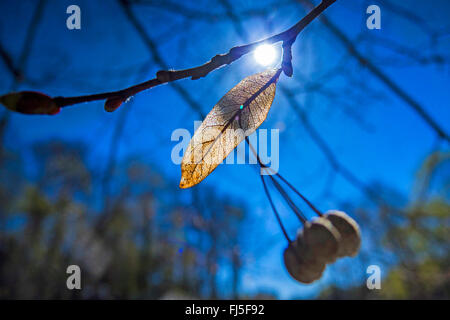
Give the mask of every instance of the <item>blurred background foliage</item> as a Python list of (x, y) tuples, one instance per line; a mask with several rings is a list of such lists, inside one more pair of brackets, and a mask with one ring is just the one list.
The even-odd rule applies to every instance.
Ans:
[[(450, 204), (448, 200), (450, 193), (450, 153), (435, 152), (431, 154), (424, 162), (417, 174), (415, 185), (415, 194), (405, 207), (395, 210), (388, 207), (380, 207), (373, 211), (358, 210), (358, 217), (362, 224), (369, 226), (365, 231), (369, 231), (370, 241), (377, 247), (373, 251), (361, 253), (358, 259), (363, 261), (366, 254), (378, 254), (380, 260), (389, 260), (389, 271), (382, 283), (382, 290), (369, 290), (365, 284), (361, 286), (343, 289), (332, 286), (326, 289), (320, 294), (320, 298), (331, 299), (365, 299), (376, 298), (399, 299), (448, 299), (450, 295), (450, 245), (449, 241), (450, 227)], [(388, 259), (389, 255), (395, 257), (393, 260)]]
[[(192, 133), (193, 121), (200, 120), (223, 95), (241, 79), (264, 69), (249, 55), (196, 81), (186, 80), (140, 93), (113, 113), (104, 113), (102, 101), (67, 108), (55, 117), (31, 117), (0, 110), (0, 299), (115, 299), (241, 298), (406, 299), (450, 299), (450, 158), (448, 141), (440, 137), (397, 92), (373, 74), (368, 65), (379, 67), (387, 79), (411, 96), (444, 131), (449, 133), (450, 26), (448, 22), (449, 1), (338, 0), (325, 14), (328, 20), (314, 21), (300, 36), (293, 47), (294, 77), (280, 79), (274, 103), (262, 128), (280, 130), (280, 172), (321, 210), (343, 209), (361, 225), (363, 244), (358, 257), (344, 259), (328, 268), (321, 280), (307, 287), (291, 279), (282, 265), (282, 251), (286, 245), (254, 169), (248, 165), (221, 165), (197, 187), (185, 191), (178, 188), (180, 167), (171, 160), (173, 130), (184, 127)], [(204, 0), (188, 1), (133, 0), (103, 1), (81, 0), (0, 1), (0, 94), (17, 90), (39, 90), (54, 96), (72, 96), (120, 89), (153, 77), (158, 70), (168, 68), (180, 69), (198, 65), (234, 46), (257, 40), (287, 29), (305, 15), (312, 0)], [(78, 264), (82, 271), (82, 290), (66, 290), (67, 265)], [(381, 8), (382, 30), (366, 29), (366, 7), (377, 3)], [(67, 6), (78, 3), (82, 13), (82, 30), (66, 29)], [(367, 268), (374, 263), (382, 269), (381, 291), (366, 289)], [(300, 225), (288, 210), (279, 210), (290, 234), (294, 234)]]
[[(96, 187), (92, 182), (94, 173), (87, 166), (83, 158), (83, 146), (55, 141), (35, 145), (34, 159), (38, 175), (25, 178), (24, 165), (13, 152), (1, 149), (1, 170), (2, 176), (0, 188), (1, 205), (0, 262), (0, 298), (44, 299), (53, 298), (145, 298), (198, 297), (219, 298), (218, 287), (228, 287), (229, 295), (237, 297), (241, 256), (239, 240), (242, 235), (241, 222), (245, 215), (245, 207), (241, 204), (216, 196), (212, 190), (202, 189), (208, 196), (201, 201), (194, 193), (193, 198), (184, 200), (174, 197), (170, 185), (155, 169), (136, 161), (130, 161), (119, 168), (120, 182), (115, 186), (117, 194), (103, 210), (98, 210), (97, 198), (92, 197)], [(78, 264), (83, 271), (82, 294), (67, 290), (64, 284), (68, 275), (64, 272), (69, 264)], [(226, 279), (217, 279), (218, 262), (231, 271)]]
[[(52, 141), (35, 146), (34, 159), (37, 163), (39, 175), (25, 178), (24, 163), (12, 152), (2, 149), (0, 161), (2, 177), (0, 187), (1, 206), (0, 261), (0, 297), (33, 299), (64, 298), (142, 298), (165, 299), (192, 298), (246, 298), (239, 294), (240, 271), (242, 262), (239, 241), (245, 234), (243, 223), (246, 212), (245, 205), (216, 196), (212, 190), (200, 190), (208, 194), (203, 201), (194, 193), (192, 199), (175, 199), (170, 185), (156, 169), (133, 160), (118, 168), (122, 177), (117, 186), (117, 196), (102, 210), (98, 210), (99, 205), (93, 196), (92, 172), (84, 162), (82, 145)], [(390, 272), (384, 277), (382, 290), (368, 290), (365, 285), (342, 289), (332, 285), (321, 292), (318, 298), (333, 299), (350, 299), (383, 298), (399, 299), (448, 298), (450, 294), (450, 250), (448, 241), (450, 213), (448, 198), (450, 190), (450, 153), (435, 152), (429, 156), (417, 174), (416, 185), (417, 195), (405, 206), (395, 210), (391, 207), (376, 207), (370, 210), (353, 207), (356, 219), (369, 231), (365, 236), (375, 248), (361, 252), (352, 264), (367, 265), (365, 258), (379, 254), (381, 261), (391, 255), (396, 259), (386, 259)], [(79, 264), (83, 271), (82, 292), (70, 291), (64, 287), (67, 276), (64, 269), (71, 264)], [(219, 279), (216, 274), (219, 267), (230, 270), (225, 278)], [(262, 293), (250, 298), (276, 298), (272, 294)]]

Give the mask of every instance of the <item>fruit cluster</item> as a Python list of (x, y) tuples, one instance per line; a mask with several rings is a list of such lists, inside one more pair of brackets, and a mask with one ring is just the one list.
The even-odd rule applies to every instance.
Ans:
[(303, 283), (311, 283), (320, 278), (327, 264), (334, 263), (338, 258), (348, 256), (355, 256), (359, 250), (361, 242), (360, 232), (358, 224), (344, 212), (335, 210), (330, 210), (323, 215), (311, 221), (306, 222), (302, 231), (300, 229), (295, 240), (290, 242), (284, 253), (284, 262), (289, 273), (296, 280)]

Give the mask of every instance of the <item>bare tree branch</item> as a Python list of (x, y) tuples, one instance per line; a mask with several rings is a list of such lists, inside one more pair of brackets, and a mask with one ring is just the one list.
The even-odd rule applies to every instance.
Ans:
[[(204, 10), (190, 7), (180, 3), (169, 0), (129, 0), (130, 4), (138, 6), (147, 6), (181, 16), (188, 19), (202, 20), (208, 22), (217, 22), (229, 17), (228, 13), (216, 12), (212, 12), (211, 8), (206, 9)], [(262, 7), (243, 10), (235, 14), (238, 18), (245, 17), (264, 17), (267, 13), (279, 8), (293, 5), (292, 0), (277, 0), (270, 4), (266, 4)]]
[[(126, 15), (130, 22), (134, 27), (148, 49), (155, 63), (161, 68), (168, 69), (168, 65), (167, 64), (159, 53), (158, 46), (148, 34), (145, 29), (134, 14), (130, 5), (127, 0), (120, 0), (120, 3)], [(200, 106), (182, 86), (176, 83), (171, 83), (172, 86), (188, 104), (191, 108), (199, 114), (203, 119), (204, 115)]]
[[(336, 160), (337, 158), (333, 153), (328, 145), (315, 128), (311, 125), (305, 112), (300, 107), (295, 97), (295, 93), (283, 85), (279, 84), (279, 87), (287, 99), (291, 106), (297, 114), (302, 122), (303, 126), (310, 136), (313, 141), (324, 154), (326, 158), (335, 172), (341, 174), (341, 176), (370, 199), (375, 202), (379, 202), (381, 201), (380, 197), (354, 175), (351, 171), (346, 168)], [(236, 32), (242, 29), (240, 20), (236, 19), (232, 19), (234, 23)], [(241, 33), (241, 38), (245, 41), (245, 36)], [(232, 16), (232, 11), (231, 9), (227, 12)], [(221, 1), (225, 2), (228, 0), (223, 0)]]
[(283, 93), (289, 102), (294, 111), (296, 112), (300, 119), (304, 128), (309, 134), (311, 138), (323, 153), (334, 170), (338, 173), (356, 188), (358, 189), (370, 199), (377, 203), (381, 201), (380, 197), (370, 188), (353, 174), (350, 170), (345, 167), (337, 160), (338, 158), (334, 154), (326, 142), (320, 135), (318, 131), (313, 127), (308, 118), (307, 115), (301, 108), (293, 93), (286, 86), (279, 85), (280, 89)]
[(36, 8), (29, 26), (28, 31), (24, 40), (24, 44), (18, 62), (18, 68), (22, 71), (26, 69), (26, 65), (28, 58), (31, 53), (35, 38), (38, 29), (37, 27), (42, 17), (45, 8), (46, 0), (40, 0), (36, 7)]
[(15, 66), (13, 61), (11, 57), (4, 47), (0, 44), (0, 56), (2, 59), (5, 65), (14, 78), (14, 81), (18, 81), (22, 80), (23, 76), (22, 72), (17, 68)]
[[(166, 83), (188, 78), (195, 80), (204, 77), (214, 70), (237, 60), (252, 51), (258, 46), (263, 43), (290, 42), (294, 42), (299, 33), (328, 7), (337, 0), (324, 0), (293, 26), (285, 31), (265, 39), (241, 46), (231, 48), (228, 53), (215, 55), (209, 62), (199, 66), (182, 70), (162, 70), (157, 72), (156, 78), (147, 81), (122, 90), (111, 92), (83, 96), (71, 97), (57, 97), (53, 100), (58, 106), (63, 107), (80, 103), (114, 98), (124, 100), (144, 90)], [(157, 63), (164, 66), (163, 61), (157, 51), (153, 43), (147, 39), (146, 43), (153, 55)], [(130, 17), (129, 2), (126, 0), (121, 0), (121, 4), (126, 10), (127, 15)], [(142, 33), (136, 19), (131, 20), (142, 36)], [(183, 90), (176, 89), (181, 93)]]
[[(13, 82), (11, 86), (12, 92), (17, 87), (19, 83), (25, 79), (25, 75), (26, 63), (31, 52), (38, 26), (42, 16), (46, 2), (46, 0), (40, 0), (36, 7), (34, 12), (24, 40), (24, 44), (20, 53), (19, 61), (16, 68), (13, 61), (4, 48), (0, 45), (0, 54), (8, 68), (13, 76)], [(6, 127), (11, 113), (9, 112), (4, 112), (0, 118), (0, 122), (3, 127), (3, 132)], [(4, 132), (1, 133), (0, 140), (0, 148), (3, 143), (3, 138)]]
[(37, 26), (39, 23), (43, 13), (46, 2), (46, 0), (40, 0), (36, 6), (36, 8), (32, 16), (31, 21), (26, 34), (20, 54), (18, 61), (15, 63), (4, 47), (0, 43), (0, 55), (8, 69), (13, 76), (14, 80), (13, 88), (20, 82), (24, 80), (24, 70), (26, 67), (26, 62), (31, 52), (37, 30), (38, 30)]
[(429, 26), (428, 22), (419, 15), (405, 8), (390, 1), (384, 1), (383, 3), (383, 7), (403, 18), (407, 19), (408, 21), (417, 25), (425, 32), (430, 34), (432, 37), (436, 35), (436, 31), (435, 31)]
[[(377, 78), (382, 82), (396, 95), (401, 99), (417, 113), (439, 136), (449, 142), (450, 142), (450, 137), (427, 112), (423, 106), (421, 105), (401, 88), (388, 76), (359, 51), (349, 38), (334, 24), (325, 16), (321, 15), (320, 19), (336, 38), (346, 47), (349, 52), (361, 65), (365, 67)], [(310, 0), (298, 0), (303, 4), (309, 7), (313, 5)]]

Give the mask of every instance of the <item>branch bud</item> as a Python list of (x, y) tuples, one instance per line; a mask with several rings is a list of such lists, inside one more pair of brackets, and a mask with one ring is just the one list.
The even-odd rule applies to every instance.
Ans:
[(292, 58), (292, 52), (291, 48), (292, 44), (292, 40), (288, 42), (283, 44), (283, 53), (282, 64), (281, 64), (284, 74), (289, 77), (292, 77), (293, 73)]
[(110, 98), (105, 101), (104, 109), (108, 112), (113, 112), (119, 108), (122, 104), (124, 101), (125, 100), (121, 97), (113, 97), (115, 98)]
[(9, 110), (25, 114), (42, 114), (53, 115), (59, 113), (60, 108), (50, 96), (44, 94), (39, 92), (29, 91), (21, 91), (7, 94), (0, 97), (0, 102)]

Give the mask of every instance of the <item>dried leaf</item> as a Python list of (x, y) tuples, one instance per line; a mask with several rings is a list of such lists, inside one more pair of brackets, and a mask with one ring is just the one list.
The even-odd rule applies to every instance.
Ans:
[(189, 188), (199, 183), (211, 173), (245, 137), (253, 133), (262, 123), (265, 119), (275, 96), (276, 83), (282, 69), (270, 70), (247, 77), (230, 90), (213, 108), (196, 131), (187, 148), (181, 164), (182, 175), (180, 183), (180, 188)]

